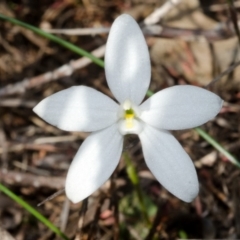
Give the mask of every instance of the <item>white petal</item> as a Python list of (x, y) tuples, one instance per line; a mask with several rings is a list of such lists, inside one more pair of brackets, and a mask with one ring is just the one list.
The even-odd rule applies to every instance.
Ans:
[(199, 189), (198, 181), (195, 168), (190, 158), (179, 143), (169, 132), (165, 131), (160, 131), (146, 124), (144, 129), (139, 135), (142, 144), (143, 152), (145, 159), (147, 165), (153, 174), (160, 183), (170, 192), (177, 197), (186, 202), (190, 202), (197, 196)]
[(72, 87), (54, 94), (46, 98), (39, 103), (33, 110), (37, 114), (47, 122), (63, 130), (70, 131), (82, 131), (89, 132), (99, 130), (111, 125), (112, 124), (117, 121), (117, 112), (120, 106), (107, 96), (91, 88), (84, 86), (78, 86), (76, 87)]
[(66, 184), (66, 192), (67, 196), (72, 202), (76, 203), (82, 200), (87, 197), (91, 194), (103, 184), (110, 176), (113, 172), (117, 165), (120, 159), (122, 151), (123, 145), (123, 138), (120, 134), (117, 128), (117, 124), (115, 124), (107, 128), (91, 134), (83, 143), (77, 153), (70, 167), (67, 175)]
[(132, 17), (126, 14), (123, 14), (115, 20), (111, 28), (106, 47), (105, 62), (105, 69), (108, 85), (116, 99), (121, 103), (127, 99), (131, 100), (134, 104), (140, 104), (142, 101), (146, 93), (149, 86), (151, 74), (149, 54), (145, 39), (138, 25)]
[(131, 120), (124, 120), (122, 119), (118, 121), (119, 132), (123, 135), (132, 134), (138, 134), (142, 131), (144, 123), (141, 121), (135, 119)]
[(204, 89), (194, 86), (187, 85), (183, 86), (176, 86), (165, 89), (155, 94), (147, 100), (140, 106), (141, 114), (141, 119), (147, 123), (159, 129), (176, 130), (191, 128), (201, 125), (205, 123), (216, 116), (219, 112), (222, 106), (223, 101), (220, 97), (213, 93)]

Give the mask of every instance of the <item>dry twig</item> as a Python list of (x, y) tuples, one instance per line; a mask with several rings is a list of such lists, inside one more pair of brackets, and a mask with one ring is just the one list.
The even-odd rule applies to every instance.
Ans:
[(32, 186), (36, 188), (45, 187), (52, 189), (60, 189), (64, 188), (65, 181), (65, 177), (59, 177), (41, 176), (37, 176), (33, 174), (17, 172), (15, 171), (7, 171), (1, 168), (0, 173), (0, 181), (7, 184), (16, 185), (24, 187), (28, 186)]
[(152, 25), (158, 23), (164, 15), (165, 15), (172, 9), (176, 7), (181, 1), (182, 0), (168, 0), (168, 1), (164, 3), (161, 7), (158, 8), (151, 14), (146, 18), (144, 20), (144, 24), (147, 25)]
[[(43, 84), (52, 81), (56, 80), (63, 77), (69, 76), (75, 71), (88, 65), (92, 62), (89, 58), (85, 57), (83, 57), (77, 60), (73, 61), (72, 61), (68, 64), (66, 64), (54, 70), (29, 79), (25, 79), (15, 84), (11, 84), (4, 87), (0, 89), (0, 97), (4, 97), (11, 94), (22, 93), (23, 93), (27, 90)], [(93, 55), (99, 58), (100, 58), (104, 55), (105, 49), (105, 45), (103, 45), (92, 52)]]
[(84, 35), (95, 35), (99, 34), (108, 33), (110, 29), (111, 28), (106, 28), (100, 27), (98, 28), (85, 28), (67, 29), (43, 29), (44, 31), (55, 34), (73, 35), (83, 36)]

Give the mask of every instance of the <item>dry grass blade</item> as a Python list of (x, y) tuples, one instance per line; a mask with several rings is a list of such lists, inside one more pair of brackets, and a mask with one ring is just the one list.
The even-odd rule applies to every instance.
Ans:
[(239, 61), (235, 63), (219, 75), (215, 78), (207, 85), (206, 84), (205, 88), (208, 88), (212, 85), (220, 80), (226, 75), (230, 74), (231, 72), (235, 70), (235, 68), (236, 68), (240, 65), (240, 61)]
[(47, 198), (41, 202), (36, 205), (39, 207), (48, 201), (49, 201), (62, 194), (65, 192), (65, 189), (62, 189), (58, 191)]
[(238, 24), (238, 20), (237, 13), (236, 9), (234, 5), (234, 1), (232, 0), (228, 0), (229, 5), (229, 9), (231, 17), (234, 27), (236, 33), (238, 37), (239, 45), (240, 47), (240, 32)]

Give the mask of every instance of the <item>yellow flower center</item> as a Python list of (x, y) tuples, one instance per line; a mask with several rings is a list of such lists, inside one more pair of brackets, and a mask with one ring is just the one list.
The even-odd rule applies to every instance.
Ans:
[(133, 128), (133, 120), (135, 116), (134, 111), (130, 108), (131, 109), (125, 110), (125, 112), (124, 117), (126, 121), (126, 128), (129, 129)]
[(143, 127), (143, 125), (140, 119), (139, 118), (140, 112), (137, 106), (134, 105), (131, 101), (127, 99), (127, 100), (124, 101), (120, 107), (118, 114), (119, 118), (118, 124), (119, 128), (119, 132), (123, 135), (130, 134), (138, 134), (142, 131)]

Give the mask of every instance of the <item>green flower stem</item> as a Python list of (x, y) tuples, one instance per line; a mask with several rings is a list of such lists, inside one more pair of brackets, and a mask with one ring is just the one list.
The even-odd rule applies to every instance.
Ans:
[(230, 162), (240, 168), (240, 162), (230, 153), (214, 139), (202, 129), (198, 127), (199, 128), (195, 128), (195, 131), (204, 139), (227, 158)]
[(18, 20), (14, 18), (8, 17), (2, 14), (0, 14), (0, 19), (8, 21), (14, 24), (25, 28), (30, 30), (35, 33), (56, 43), (72, 51), (73, 52), (82, 56), (84, 56), (92, 60), (93, 62), (101, 67), (104, 67), (104, 61), (94, 56), (88, 52), (78, 47), (73, 44), (58, 37), (52, 34), (46, 32), (36, 27)]
[(146, 207), (144, 203), (144, 200), (142, 191), (140, 186), (140, 182), (136, 169), (129, 156), (127, 152), (125, 152), (123, 153), (125, 162), (127, 167), (126, 168), (128, 176), (134, 187), (137, 194), (138, 199), (140, 204), (141, 210), (143, 214), (144, 219), (148, 227), (152, 226), (151, 225), (151, 222), (150, 222)]
[(149, 98), (150, 97), (153, 95), (155, 95), (153, 94), (155, 93), (150, 90), (148, 90), (146, 94)]
[(29, 204), (19, 197), (6, 187), (0, 183), (0, 190), (24, 208), (30, 213), (33, 215), (40, 221), (50, 229), (57, 235), (63, 239), (65, 240), (69, 240), (69, 238), (63, 233), (54, 225), (39, 212), (29, 205)]

